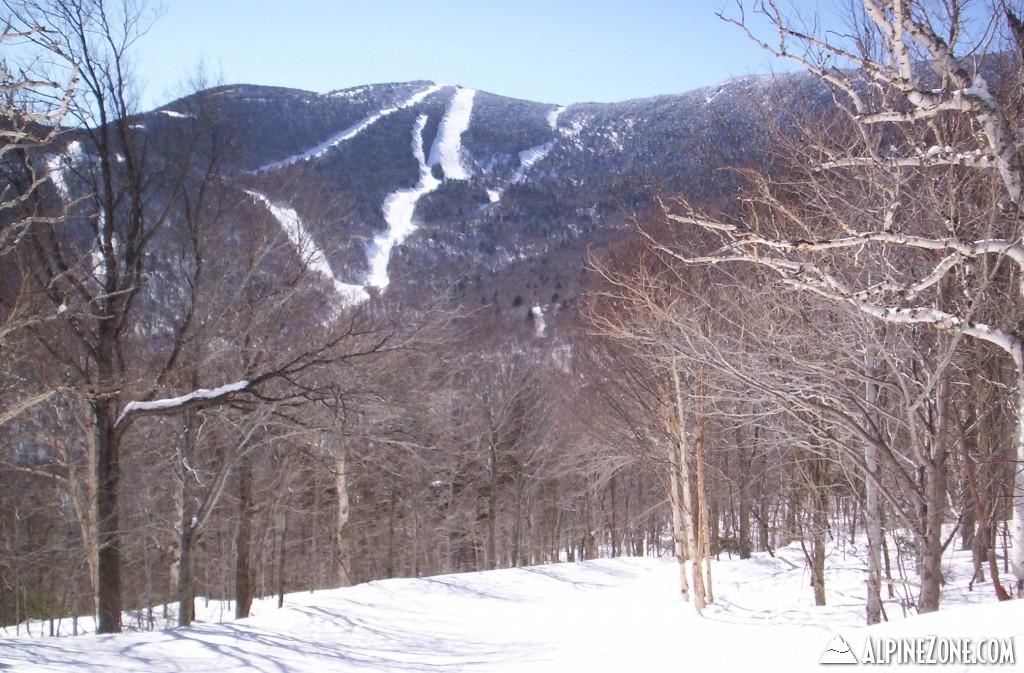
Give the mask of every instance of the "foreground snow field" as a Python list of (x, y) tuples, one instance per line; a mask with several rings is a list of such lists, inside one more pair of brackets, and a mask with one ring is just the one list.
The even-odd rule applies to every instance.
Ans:
[[(198, 624), (192, 628), (107, 636), (0, 639), (0, 672), (93, 671), (207, 671), (228, 672), (397, 671), (669, 671), (713, 663), (715, 670), (820, 670), (818, 660), (838, 634), (860, 658), (869, 636), (933, 636), (1015, 638), (1017, 664), (1002, 670), (1024, 668), (1024, 600), (995, 604), (990, 583), (968, 592), (969, 566), (965, 552), (950, 554), (943, 612), (904, 620), (898, 602), (885, 604), (891, 623), (863, 628), (863, 562), (849, 546), (829, 554), (828, 607), (815, 608), (800, 548), (786, 548), (745, 561), (723, 559), (715, 564), (715, 602), (700, 619), (679, 597), (675, 562), (667, 559), (624, 558), (428, 578), (384, 580), (345, 589), (288, 595), (283, 610), (260, 604), (260, 612), (248, 620)], [(941, 666), (940, 671), (983, 670), (964, 666)]]

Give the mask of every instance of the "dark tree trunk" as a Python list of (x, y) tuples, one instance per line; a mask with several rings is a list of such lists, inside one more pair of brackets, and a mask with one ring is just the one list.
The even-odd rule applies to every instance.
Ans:
[(96, 500), (98, 539), (98, 585), (97, 589), (98, 617), (97, 634), (120, 633), (122, 608), (120, 539), (118, 498), (119, 478), (119, 439), (114, 427), (116, 419), (116, 403), (111, 399), (101, 399), (93, 404), (96, 426)]
[(194, 548), (197, 536), (197, 530), (190, 520), (183, 523), (180, 538), (180, 556), (177, 592), (179, 605), (178, 626), (190, 626), (195, 618), (194, 581)]
[(279, 513), (280, 534), (279, 551), (277, 562), (277, 590), (278, 600), (277, 604), (278, 608), (283, 607), (284, 597), (286, 586), (285, 575), (288, 520), (287, 511), (285, 510)]
[(249, 617), (253, 597), (253, 580), (251, 574), (251, 546), (253, 527), (252, 474), (252, 461), (247, 455), (240, 458), (238, 473), (239, 520), (236, 538), (235, 593), (235, 618), (239, 619)]
[(925, 471), (925, 488), (927, 503), (925, 515), (925, 533), (921, 540), (922, 544), (920, 567), (921, 591), (918, 608), (921, 613), (938, 611), (943, 580), (942, 571), (942, 525), (945, 509), (947, 467), (944, 461), (928, 467)]

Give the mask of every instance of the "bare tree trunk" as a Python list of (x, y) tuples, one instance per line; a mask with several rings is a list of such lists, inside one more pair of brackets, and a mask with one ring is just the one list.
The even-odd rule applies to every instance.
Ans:
[[(91, 408), (83, 411), (91, 419), (82, 424), (87, 430), (84, 437), (85, 461), (75, 458), (66, 442), (53, 438), (54, 445), (60, 452), (62, 460), (68, 468), (68, 483), (70, 500), (86, 554), (86, 565), (91, 593), (90, 613), (95, 615), (98, 608), (98, 561), (99, 549), (96, 519), (97, 513), (95, 498), (97, 490), (97, 481), (96, 435)], [(75, 600), (79, 599), (77, 573), (75, 583), (76, 589)], [(79, 609), (75, 607), (74, 614), (79, 614)]]
[(942, 569), (942, 523), (944, 518), (946, 493), (947, 469), (944, 460), (937, 464), (927, 466), (924, 471), (925, 477), (924, 487), (926, 500), (925, 527), (920, 566), (921, 591), (918, 607), (920, 613), (937, 611), (939, 607), (941, 588), (943, 582)]
[[(817, 607), (826, 605), (825, 579), (824, 571), (825, 553), (828, 534), (829, 497), (828, 490), (828, 464), (826, 458), (816, 455), (802, 458), (800, 468), (808, 495), (808, 503), (810, 510), (808, 514), (810, 531), (804, 530), (799, 538), (811, 572), (811, 583)], [(808, 537), (812, 548), (808, 551), (804, 542)], [(794, 512), (797, 519), (801, 518)]]
[[(877, 448), (873, 442), (866, 442), (864, 457), (867, 475), (865, 479), (865, 505), (864, 516), (867, 538), (868, 566), (866, 608), (866, 621), (868, 625), (880, 623), (882, 608), (880, 593), (882, 571), (881, 556), (884, 535), (881, 521), (880, 498), (878, 490), (878, 482), (881, 477), (878, 461)], [(875, 375), (874, 351), (869, 346), (865, 355), (865, 396), (866, 406), (869, 412), (876, 406), (878, 389), (874, 379)]]
[(115, 430), (116, 404), (112, 398), (102, 398), (92, 403), (96, 427), (96, 514), (98, 547), (97, 562), (97, 587), (98, 619), (97, 634), (120, 633), (122, 608), (121, 581), (121, 551), (118, 498), (120, 472), (119, 457), (119, 438)]
[[(741, 442), (739, 461), (739, 522), (738, 541), (739, 555), (741, 559), (749, 559), (752, 553), (750, 512), (751, 506), (751, 469), (753, 449)], [(741, 431), (737, 429), (737, 436)]]
[(236, 558), (234, 578), (235, 610), (235, 619), (241, 619), (249, 616), (253, 599), (253, 580), (251, 572), (251, 548), (254, 516), (252, 487), (253, 469), (251, 457), (246, 453), (240, 459), (238, 471), (238, 503), (239, 517), (236, 538)]
[(614, 474), (609, 478), (610, 512), (610, 520), (609, 524), (611, 555), (613, 558), (619, 556), (621, 552), (618, 545), (617, 505), (616, 496), (616, 482)]
[(812, 541), (812, 563), (811, 574), (816, 606), (826, 606), (825, 579), (825, 550), (827, 542), (828, 514), (828, 497), (823, 485), (819, 485), (812, 497), (814, 509), (812, 513), (812, 524), (813, 528)]
[[(190, 467), (195, 460), (195, 438), (196, 411), (188, 410), (182, 414), (183, 426), (182, 441), (178, 457), (180, 481), (179, 508), (179, 556), (177, 569), (178, 573), (176, 590), (179, 605), (178, 618), (178, 626), (190, 626), (195, 617), (194, 596), (194, 546), (199, 533), (198, 506), (194, 514), (190, 506), (194, 498), (191, 486), (193, 477)], [(197, 385), (197, 374), (192, 371), (192, 383)]]
[(677, 365), (673, 363), (671, 370), (675, 403), (676, 446), (682, 508), (686, 523), (685, 527), (688, 555), (692, 562), (692, 572), (694, 592), (694, 608), (700, 615), (705, 605), (704, 584), (702, 574), (702, 555), (698, 544), (694, 509), (692, 501), (688, 454), (686, 447), (686, 420), (683, 403), (683, 393), (681, 379)]
[(920, 562), (921, 591), (918, 608), (921, 613), (938, 611), (942, 585), (944, 581), (942, 575), (943, 525), (947, 503), (947, 449), (949, 437), (949, 376), (943, 372), (936, 391), (936, 408), (933, 422), (936, 427), (929, 455), (925, 456), (923, 473), (924, 481), (922, 488), (924, 498), (923, 547)]
[(496, 549), (496, 528), (498, 479), (497, 478), (497, 449), (492, 439), (488, 446), (488, 486), (486, 520), (485, 563), (485, 569), (493, 569), (497, 568)]
[(287, 510), (282, 508), (278, 514), (278, 524), (280, 529), (279, 544), (279, 551), (277, 561), (277, 597), (278, 595), (277, 608), (283, 607), (286, 584), (285, 575), (288, 520), (288, 515)]
[[(709, 515), (706, 484), (705, 447), (706, 435), (706, 427), (702, 401), (698, 401), (698, 409), (696, 421), (695, 459), (696, 467), (696, 480), (700, 539), (698, 545), (705, 562), (702, 590), (697, 591), (703, 595), (705, 603), (712, 603), (714, 599), (712, 584)], [(703, 390), (698, 394), (703, 395)]]
[(180, 552), (179, 571), (177, 589), (179, 607), (178, 614), (178, 625), (184, 627), (191, 625), (195, 618), (194, 581), (194, 546), (197, 535), (197, 530), (193, 525), (193, 521), (183, 522), (182, 532), (179, 536)]
[(348, 491), (348, 467), (347, 446), (342, 445), (335, 448), (335, 487), (338, 500), (338, 508), (336, 518), (334, 535), (335, 539), (335, 579), (338, 586), (350, 586), (352, 582), (350, 571), (350, 546), (347, 536), (346, 528), (350, 517), (350, 501)]
[(689, 590), (686, 563), (689, 557), (687, 539), (689, 534), (686, 529), (690, 525), (682, 501), (682, 490), (683, 486), (678, 462), (682, 454), (676, 443), (671, 446), (673, 455), (669, 457), (668, 466), (670, 477), (670, 488), (669, 497), (671, 510), (674, 552), (678, 564), (681, 596), (684, 601), (689, 601)]

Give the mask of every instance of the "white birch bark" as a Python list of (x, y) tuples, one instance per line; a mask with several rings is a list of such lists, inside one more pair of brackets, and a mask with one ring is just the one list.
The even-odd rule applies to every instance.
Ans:
[(700, 548), (699, 550), (697, 536), (693, 523), (693, 505), (690, 484), (690, 475), (687, 445), (686, 419), (683, 402), (683, 390), (677, 362), (671, 364), (675, 405), (677, 433), (676, 447), (682, 507), (685, 520), (686, 542), (692, 575), (694, 592), (693, 601), (696, 612), (700, 616), (705, 606), (705, 597)]
[[(883, 541), (880, 500), (878, 492), (879, 467), (876, 444), (866, 441), (864, 453), (865, 469), (869, 474), (865, 481), (866, 497), (864, 517), (868, 548), (868, 569), (866, 607), (866, 621), (868, 625), (881, 623), (881, 603), (880, 590), (882, 573), (881, 552)], [(874, 409), (877, 402), (878, 387), (874, 380), (875, 374), (875, 356), (873, 346), (868, 346), (864, 357), (865, 391), (866, 408), (870, 411)]]
[(346, 529), (350, 516), (350, 501), (348, 491), (348, 470), (347, 449), (343, 445), (335, 448), (335, 485), (338, 502), (338, 507), (335, 524), (336, 548), (336, 562), (337, 566), (336, 581), (339, 587), (350, 586), (352, 582), (349, 572), (349, 565), (350, 561), (348, 552), (349, 548)]

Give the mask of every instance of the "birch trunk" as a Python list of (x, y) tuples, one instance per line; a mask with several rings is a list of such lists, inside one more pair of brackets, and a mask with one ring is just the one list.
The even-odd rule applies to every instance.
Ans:
[(336, 567), (335, 580), (339, 587), (351, 586), (352, 582), (350, 571), (350, 545), (348, 544), (346, 528), (350, 518), (350, 501), (348, 492), (347, 447), (341, 446), (335, 449), (335, 487), (338, 500), (338, 507), (335, 525), (335, 555)]
[(712, 603), (714, 599), (713, 590), (711, 582), (711, 562), (709, 512), (707, 496), (704, 452), (706, 436), (703, 409), (701, 409), (696, 420), (697, 435), (695, 443), (696, 475), (698, 506), (699, 530), (700, 536), (698, 543), (705, 565), (701, 588), (697, 593), (703, 593), (704, 603)]
[(673, 443), (668, 461), (670, 476), (670, 491), (669, 495), (672, 518), (674, 551), (678, 565), (681, 597), (685, 601), (689, 602), (689, 590), (686, 563), (688, 559), (687, 534), (686, 528), (687, 524), (686, 515), (682, 503), (680, 471), (678, 464), (678, 459), (682, 452), (677, 450), (678, 443)]
[(673, 362), (672, 373), (675, 401), (676, 448), (682, 507), (684, 518), (688, 556), (692, 561), (692, 573), (694, 593), (694, 606), (699, 616), (705, 606), (705, 601), (700, 549), (697, 543), (694, 518), (694, 509), (692, 501), (688, 455), (686, 444), (686, 421), (684, 409), (682, 385), (678, 367)]
[(1011, 545), (1011, 571), (1017, 582), (1017, 597), (1024, 595), (1024, 357), (1022, 357), (1020, 341), (1016, 340), (1013, 354), (1016, 367), (1017, 389), (1017, 416), (1016, 461), (1012, 494)]

